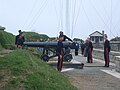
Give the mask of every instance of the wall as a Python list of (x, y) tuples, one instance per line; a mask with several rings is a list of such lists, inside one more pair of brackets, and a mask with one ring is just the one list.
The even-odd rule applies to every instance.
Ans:
[[(100, 49), (93, 49), (93, 58), (95, 58), (99, 59), (104, 60), (104, 51)], [(110, 61), (114, 63), (115, 63), (115, 56), (120, 56), (120, 52), (111, 51), (110, 54)]]
[(116, 70), (116, 71), (120, 73), (120, 56), (116, 56), (115, 58)]
[[(110, 42), (111, 50), (114, 51), (120, 51), (120, 43), (116, 43)], [(104, 47), (102, 43), (98, 44), (95, 44), (93, 43), (94, 48), (103, 49), (103, 47)]]

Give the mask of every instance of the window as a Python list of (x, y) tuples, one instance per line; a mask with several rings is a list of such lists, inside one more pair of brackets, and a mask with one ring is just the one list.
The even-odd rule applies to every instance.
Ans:
[(91, 37), (92, 41), (94, 41), (94, 37)]
[(100, 37), (100, 41), (103, 41), (103, 37)]

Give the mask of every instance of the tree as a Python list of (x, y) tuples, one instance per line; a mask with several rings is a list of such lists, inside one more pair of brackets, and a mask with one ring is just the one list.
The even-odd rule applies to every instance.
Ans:
[(120, 36), (119, 38), (118, 36), (114, 38), (109, 41), (120, 41)]
[(74, 38), (73, 41), (77, 41), (84, 42), (83, 40), (78, 38)]

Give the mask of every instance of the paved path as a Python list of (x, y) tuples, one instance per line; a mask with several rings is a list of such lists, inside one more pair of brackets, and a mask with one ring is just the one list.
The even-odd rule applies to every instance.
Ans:
[(78, 88), (78, 90), (120, 90), (120, 73), (116, 73), (114, 69), (115, 69), (115, 65), (113, 64), (111, 64), (109, 68), (107, 67), (102, 67), (104, 66), (104, 62), (99, 60), (93, 59), (93, 63), (91, 64), (86, 62), (86, 58), (80, 55), (76, 56), (75, 55), (73, 61), (81, 62), (85, 64), (83, 69), (67, 68), (63, 68), (62, 74), (63, 73), (71, 78), (70, 79), (70, 80), (72, 84)]

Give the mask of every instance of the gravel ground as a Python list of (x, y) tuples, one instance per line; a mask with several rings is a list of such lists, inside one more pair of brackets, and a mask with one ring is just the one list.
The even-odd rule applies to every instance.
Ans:
[(77, 90), (120, 90), (120, 79), (106, 73), (102, 71), (101, 72), (101, 68), (103, 70), (112, 70), (116, 67), (112, 66), (108, 67), (110, 68), (103, 67), (104, 65), (105, 64), (95, 61), (91, 64), (86, 63), (86, 58), (80, 55), (78, 56), (74, 56), (74, 60), (81, 62), (85, 64), (85, 67), (82, 69), (76, 69), (64, 72), (65, 75), (69, 76), (71, 83), (79, 89)]
[(99, 73), (100, 72), (96, 73), (98, 72), (94, 73), (88, 72), (84, 72), (84, 71), (80, 73), (81, 72), (77, 72), (77, 70), (72, 71), (74, 72), (66, 72), (65, 74), (69, 76), (70, 78), (71, 83), (79, 89), (77, 90), (120, 90), (120, 79), (118, 79), (114, 77), (103, 72)]

